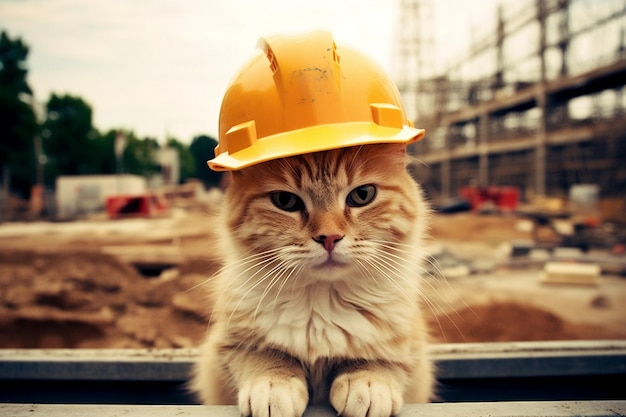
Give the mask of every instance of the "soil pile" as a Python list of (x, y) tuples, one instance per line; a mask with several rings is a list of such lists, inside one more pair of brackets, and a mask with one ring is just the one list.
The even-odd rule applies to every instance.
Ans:
[[(61, 252), (51, 253), (17, 250), (0, 252), (0, 348), (153, 348), (194, 347), (201, 341), (207, 328), (207, 306), (202, 285), (218, 266), (209, 260), (189, 259), (174, 269), (165, 271), (159, 278), (146, 278), (131, 266), (110, 255), (93, 252)], [(442, 342), (462, 342), (594, 339), (624, 337), (593, 326), (571, 324), (554, 314), (535, 307), (513, 302), (501, 302), (485, 305), (476, 305), (432, 319), (430, 324), (436, 340)]]
[(46, 253), (23, 251), (3, 251), (0, 255), (2, 270), (0, 276), (0, 348), (84, 348), (193, 347), (202, 339), (207, 325), (202, 284), (211, 274), (216, 265), (208, 261), (192, 260), (158, 278), (149, 279), (141, 275), (132, 266), (122, 263), (112, 256), (93, 252), (70, 252)]
[(450, 343), (525, 341), (574, 340), (597, 340), (619, 338), (617, 334), (598, 326), (569, 323), (557, 315), (534, 306), (526, 305), (515, 302), (497, 302), (491, 304), (471, 306), (455, 312), (432, 319), (430, 325), (434, 340), (439, 342)]

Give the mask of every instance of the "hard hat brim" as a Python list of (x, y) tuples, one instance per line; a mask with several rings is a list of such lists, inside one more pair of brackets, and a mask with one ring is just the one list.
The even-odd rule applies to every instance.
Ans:
[(257, 141), (253, 145), (233, 153), (225, 152), (206, 162), (213, 171), (225, 171), (238, 170), (264, 162), (276, 159), (321, 151), (361, 145), (391, 143), (402, 143), (407, 144), (418, 141), (423, 138), (426, 130), (405, 126), (400, 129), (381, 126), (372, 122), (352, 122), (314, 126), (290, 131), (269, 136)]

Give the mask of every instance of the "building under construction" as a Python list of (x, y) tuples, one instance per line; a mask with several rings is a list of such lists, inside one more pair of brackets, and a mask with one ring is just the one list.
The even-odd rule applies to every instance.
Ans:
[[(626, 0), (529, 0), (509, 3), (510, 8), (499, 8), (492, 33), (474, 44), (465, 57), (454, 64), (442, 75), (409, 79), (405, 73), (398, 83), (403, 94), (416, 100), (407, 107), (417, 109), (417, 126), (427, 128), (427, 139), (413, 145), (412, 152), (422, 163), (416, 167), (418, 177), (433, 198), (454, 197), (463, 186), (516, 186), (526, 195), (566, 195), (573, 184), (599, 184), (602, 196), (626, 196)], [(404, 51), (401, 60), (419, 60), (419, 35), (412, 51)], [(404, 1), (405, 7), (410, 4), (413, 11), (419, 13), (419, 1)]]

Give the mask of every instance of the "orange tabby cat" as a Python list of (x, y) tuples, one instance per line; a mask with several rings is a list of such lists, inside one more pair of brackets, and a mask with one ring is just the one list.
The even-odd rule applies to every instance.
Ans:
[(218, 246), (223, 250), (225, 267), (209, 283), (213, 306), (210, 331), (203, 346), (192, 385), (205, 404), (238, 404), (243, 415), (300, 417), (308, 404), (330, 403), (342, 416), (387, 416), (397, 414), (404, 402), (426, 402), (432, 397), (433, 373), (427, 354), (427, 331), (420, 307), (420, 264), (424, 253), (422, 240), (429, 212), (418, 187), (406, 170), (407, 157), (404, 144), (370, 144), (276, 159), (233, 172), (221, 215)]

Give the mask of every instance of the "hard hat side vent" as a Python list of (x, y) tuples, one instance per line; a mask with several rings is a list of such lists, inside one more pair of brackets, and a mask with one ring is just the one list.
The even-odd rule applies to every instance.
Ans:
[(401, 109), (394, 105), (385, 103), (371, 103), (370, 107), (374, 123), (380, 126), (401, 129), (403, 128), (404, 117)]
[[(253, 145), (257, 140), (257, 135), (255, 121), (253, 120), (247, 122), (241, 123), (233, 127), (226, 132), (227, 152), (232, 155), (237, 152)], [(219, 151), (224, 152), (224, 149)]]

